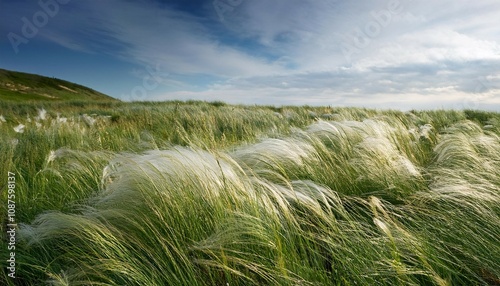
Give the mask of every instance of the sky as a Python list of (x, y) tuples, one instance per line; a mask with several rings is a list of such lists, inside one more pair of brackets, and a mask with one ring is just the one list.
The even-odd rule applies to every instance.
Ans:
[(125, 101), (193, 100), (220, 101), (239, 104), (352, 106), (388, 109), (476, 109), (500, 111), (500, 0), (441, 0), (429, 1), (405, 0), (191, 0), (84, 0), (0, 0), (0, 68), (39, 74), (79, 83)]

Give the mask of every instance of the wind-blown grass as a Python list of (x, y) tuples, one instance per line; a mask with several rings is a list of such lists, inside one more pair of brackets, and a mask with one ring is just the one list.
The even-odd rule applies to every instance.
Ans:
[[(159, 137), (166, 134), (155, 128), (142, 146), (128, 149), (127, 144), (108, 138), (93, 146), (83, 138), (80, 146), (60, 149), (48, 143), (46, 155), (40, 156), (35, 177), (23, 183), (29, 185), (31, 180), (43, 186), (41, 194), (55, 201), (40, 201), (33, 216), (27, 216), (19, 230), (20, 275), (27, 284), (76, 285), (495, 285), (499, 283), (500, 253), (498, 242), (500, 235), (500, 139), (496, 128), (486, 128), (454, 111), (446, 122), (446, 112), (415, 114), (349, 109), (341, 109), (326, 121), (312, 117), (307, 109), (274, 110), (205, 105), (172, 106), (166, 108), (190, 110), (175, 121), (182, 132), (172, 133), (182, 146), (169, 143), (160, 148)], [(97, 121), (96, 132), (109, 132), (107, 123)], [(9, 167), (20, 168), (18, 159), (6, 156)], [(8, 154), (19, 152), (14, 146), (2, 143)], [(28, 127), (27, 133), (17, 136), (43, 136)], [(302, 121), (294, 126), (287, 117)], [(135, 127), (124, 125), (132, 132), (140, 132)], [(203, 129), (212, 131), (211, 135), (198, 133)], [(145, 106), (137, 105), (138, 110), (148, 110)], [(325, 110), (316, 110), (315, 114), (324, 114)], [(52, 133), (56, 141), (62, 136)], [(202, 123), (210, 117), (215, 121)]]

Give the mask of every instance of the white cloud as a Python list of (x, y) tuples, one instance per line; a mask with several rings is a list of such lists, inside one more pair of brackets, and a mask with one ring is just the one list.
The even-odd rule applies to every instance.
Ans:
[[(211, 19), (176, 10), (170, 7), (111, 0), (76, 4), (83, 13), (61, 16), (60, 23), (66, 23), (45, 34), (46, 38), (72, 49), (91, 52), (98, 50), (141, 65), (155, 66), (160, 62), (163, 72), (171, 74), (164, 84), (175, 83), (176, 89), (168, 93), (156, 90), (156, 99), (205, 99), (244, 103), (289, 104), (335, 104), (409, 108), (415, 105), (423, 107), (467, 107), (463, 102), (472, 99), (484, 108), (499, 107), (500, 71), (500, 29), (497, 25), (500, 5), (496, 0), (469, 1), (463, 0), (443, 0), (425, 3), (411, 0), (341, 1), (315, 0), (247, 0), (224, 15), (225, 23), (219, 23), (215, 12), (208, 13)], [(203, 91), (193, 91), (196, 79), (202, 75), (211, 78)], [(73, 31), (79, 31), (79, 37), (73, 37)]]
[[(283, 71), (282, 67), (278, 64), (266, 61), (266, 59), (252, 56), (238, 49), (223, 43), (219, 37), (202, 24), (203, 20), (187, 13), (159, 7), (155, 5), (143, 5), (133, 2), (124, 3), (114, 0), (102, 2), (93, 2), (87, 5), (79, 3), (81, 10), (92, 15), (92, 20), (85, 19), (88, 14), (67, 15), (59, 21), (67, 23), (58, 27), (56, 32), (48, 33), (45, 37), (65, 47), (80, 51), (84, 50), (88, 51), (97, 50), (101, 53), (113, 54), (114, 56), (140, 64), (154, 66), (159, 62), (167, 73), (190, 74), (209, 74), (215, 76), (229, 77), (234, 75), (243, 76), (251, 76), (259, 74), (270, 74)], [(88, 38), (85, 43), (75, 43), (73, 31), (81, 31), (80, 38)], [(120, 9), (111, 9), (119, 5)]]
[(228, 86), (216, 88), (198, 92), (186, 91), (173, 92), (165, 95), (158, 95), (154, 100), (162, 100), (176, 98), (183, 100), (205, 100), (210, 101), (223, 100), (229, 103), (242, 104), (254, 104), (285, 105), (321, 105), (371, 107), (376, 108), (388, 108), (405, 110), (416, 109), (438, 109), (442, 108), (459, 109), (473, 109), (500, 110), (500, 89), (492, 90), (485, 94), (474, 94), (458, 91), (452, 86), (440, 88), (426, 88), (424, 92), (420, 90), (411, 91), (395, 94), (381, 93), (361, 94), (355, 88), (349, 92), (339, 92), (335, 89), (327, 88), (312, 89), (304, 88), (291, 88), (287, 89), (275, 88), (255, 88), (248, 90)]

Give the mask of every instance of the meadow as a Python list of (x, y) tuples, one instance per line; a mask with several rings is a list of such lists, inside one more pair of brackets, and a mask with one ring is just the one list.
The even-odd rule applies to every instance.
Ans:
[(221, 102), (76, 102), (0, 103), (0, 178), (2, 223), (0, 253), (3, 264), (9, 257), (7, 189), (9, 172), (15, 174), (16, 266), (16, 279), (9, 278), (7, 267), (2, 267), (0, 285), (364, 285), (500, 285), (500, 113), (478, 111), (402, 111), (328, 107), (286, 107), (229, 105)]

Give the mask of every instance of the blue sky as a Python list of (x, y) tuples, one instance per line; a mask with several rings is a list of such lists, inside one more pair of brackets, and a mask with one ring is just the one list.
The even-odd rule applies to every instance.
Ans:
[(32, 1), (0, 0), (0, 68), (4, 68), (56, 77), (82, 84), (123, 100), (222, 100), (230, 103), (292, 105), (300, 104), (408, 109), (465, 108), (500, 110), (500, 2), (496, 0), (441, 0), (433, 1), (397, 0), (361, 0), (357, 1), (327, 0), (212, 0), (139, 1), (111, 0), (100, 1), (52, 0)]

